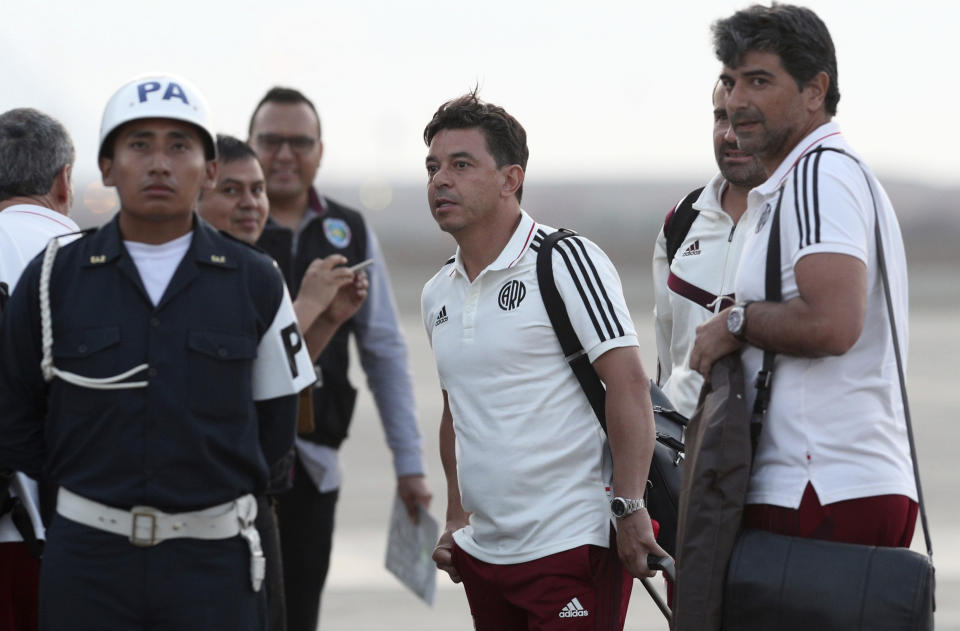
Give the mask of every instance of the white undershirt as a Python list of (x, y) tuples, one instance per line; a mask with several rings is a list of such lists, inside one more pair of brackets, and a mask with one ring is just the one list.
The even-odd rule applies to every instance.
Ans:
[(142, 282), (154, 306), (158, 304), (174, 273), (189, 248), (192, 240), (193, 231), (163, 244), (155, 245), (129, 241), (123, 242), (136, 266)]

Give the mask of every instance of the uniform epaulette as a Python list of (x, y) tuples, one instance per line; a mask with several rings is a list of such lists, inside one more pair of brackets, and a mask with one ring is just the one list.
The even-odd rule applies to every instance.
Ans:
[(75, 240), (78, 241), (88, 237), (97, 232), (102, 226), (97, 227), (92, 227), (69, 233), (57, 235), (56, 239), (60, 239), (64, 237), (69, 237), (74, 235), (78, 235)]

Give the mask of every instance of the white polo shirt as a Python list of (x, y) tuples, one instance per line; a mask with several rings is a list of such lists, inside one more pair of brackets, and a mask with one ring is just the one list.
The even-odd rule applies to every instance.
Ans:
[[(46, 247), (48, 241), (56, 236), (79, 231), (77, 224), (69, 217), (45, 207), (29, 204), (18, 204), (0, 211), (0, 282), (6, 282), (11, 294), (27, 264)], [(37, 486), (35, 481), (21, 473), (17, 473), (12, 486), (12, 494), (20, 496), (32, 520), (38, 538), (44, 538), (44, 530), (39, 515)], [(22, 540), (9, 514), (0, 518), (0, 543)]]
[[(434, 352), (442, 388), (447, 392), (454, 425), (460, 493), (464, 509), (471, 512), (470, 525), (453, 534), (458, 546), (473, 556), (488, 563), (505, 564), (529, 561), (586, 544), (607, 547), (609, 539), (609, 505), (601, 466), (605, 437), (598, 421), (564, 357), (539, 292), (536, 271), (538, 243), (555, 229), (537, 223), (524, 211), (518, 227), (498, 258), (469, 283), (459, 253), (424, 286), (421, 314)], [(592, 362), (611, 348), (638, 345), (634, 327), (624, 300), (619, 277), (606, 255), (588, 239), (577, 237), (561, 240), (552, 254), (556, 282), (574, 328)]]
[(677, 411), (689, 418), (695, 411), (703, 381), (703, 377), (689, 366), (690, 355), (695, 341), (697, 327), (734, 302), (733, 290), (741, 250), (746, 239), (745, 218), (736, 223), (722, 208), (721, 199), (728, 182), (718, 172), (692, 205), (699, 212), (672, 261), (668, 265), (666, 239), (661, 227), (656, 243), (653, 261), (653, 282), (655, 293), (655, 329), (659, 366), (659, 384)]
[[(841, 356), (816, 358), (776, 355), (770, 402), (751, 477), (747, 502), (797, 508), (809, 481), (823, 504), (883, 494), (901, 494), (916, 500), (916, 492), (887, 312), (876, 257), (873, 199), (866, 178), (855, 161), (835, 152), (813, 152), (818, 147), (835, 147), (855, 156), (833, 122), (821, 126), (798, 144), (766, 182), (748, 193), (748, 211), (751, 215), (735, 287), (738, 300), (763, 300), (766, 257), (771, 215), (783, 188), (780, 212), (782, 293), (784, 302), (799, 296), (794, 269), (800, 258), (811, 254), (840, 253), (862, 260), (867, 268), (867, 305), (862, 333), (854, 346)], [(902, 355), (906, 362), (908, 343), (908, 301), (906, 263), (901, 233), (892, 205), (879, 183), (869, 174), (877, 204)], [(748, 409), (752, 409), (756, 391), (751, 385), (762, 364), (762, 350), (747, 345), (741, 353), (747, 380)]]
[(69, 217), (45, 207), (29, 204), (20, 204), (11, 206), (0, 212), (0, 282), (7, 282), (11, 294), (25, 266), (43, 249), (51, 238), (80, 230), (76, 223)]

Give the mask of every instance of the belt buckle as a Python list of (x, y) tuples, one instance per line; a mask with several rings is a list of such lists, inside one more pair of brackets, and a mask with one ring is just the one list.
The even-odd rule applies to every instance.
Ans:
[[(157, 523), (155, 514), (149, 512), (137, 511), (133, 511), (131, 524), (130, 541), (134, 546), (141, 547), (151, 547), (156, 545), (156, 531)], [(147, 518), (151, 520), (149, 525), (150, 533), (149, 538), (142, 538), (137, 535), (138, 525), (138, 520), (142, 518)]]

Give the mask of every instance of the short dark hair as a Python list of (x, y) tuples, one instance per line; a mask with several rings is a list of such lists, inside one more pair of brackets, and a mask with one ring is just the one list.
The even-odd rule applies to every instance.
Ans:
[(233, 136), (222, 134), (217, 134), (216, 141), (218, 160), (221, 164), (225, 164), (241, 160), (250, 159), (255, 160), (259, 165), (260, 161), (254, 150), (245, 142)]
[[(479, 128), (486, 141), (487, 149), (493, 157), (498, 168), (508, 165), (518, 164), (525, 172), (529, 154), (525, 130), (519, 122), (502, 107), (481, 101), (477, 95), (477, 88), (471, 92), (446, 102), (440, 106), (424, 130), (424, 141), (429, 146), (434, 136), (442, 130), (451, 129)], [(517, 201), (522, 200), (522, 183), (516, 193)]]
[(251, 115), (248, 127), (248, 136), (252, 136), (254, 121), (257, 114), (264, 104), (269, 103), (292, 104), (306, 104), (314, 114), (317, 122), (317, 137), (321, 139), (321, 129), (320, 118), (314, 103), (298, 90), (286, 87), (276, 86), (269, 90), (259, 102)]
[(716, 21), (712, 26), (713, 40), (716, 56), (724, 65), (733, 68), (740, 64), (743, 55), (749, 51), (773, 52), (779, 56), (784, 67), (801, 89), (815, 76), (823, 70), (830, 80), (825, 100), (826, 113), (835, 116), (840, 96), (836, 55), (833, 41), (825, 24), (812, 10), (794, 5), (773, 3), (770, 7), (755, 5), (737, 12), (730, 17)]
[(0, 114), (0, 201), (5, 201), (14, 197), (45, 194), (49, 192), (56, 176), (66, 166), (73, 166), (75, 159), (75, 149), (69, 134), (60, 122), (37, 110), (30, 108), (17, 108)]

